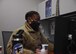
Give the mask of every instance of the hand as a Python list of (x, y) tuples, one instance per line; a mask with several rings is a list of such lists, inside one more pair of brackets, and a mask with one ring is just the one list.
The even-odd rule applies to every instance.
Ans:
[(20, 54), (20, 52), (16, 51), (16, 54)]
[(40, 49), (36, 49), (35, 53), (36, 52), (35, 54), (40, 54), (41, 50)]

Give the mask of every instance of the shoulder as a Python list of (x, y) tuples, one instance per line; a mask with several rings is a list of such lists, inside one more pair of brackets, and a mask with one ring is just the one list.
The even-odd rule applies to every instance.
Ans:
[(22, 26), (13, 31), (12, 35), (13, 34), (15, 34), (20, 30), (24, 30), (25, 33), (27, 30), (25, 26), (26, 25), (22, 25)]

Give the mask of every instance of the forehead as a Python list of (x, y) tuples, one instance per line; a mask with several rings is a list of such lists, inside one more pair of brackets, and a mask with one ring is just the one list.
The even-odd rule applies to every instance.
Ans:
[(32, 15), (31, 19), (40, 20), (40, 16), (36, 14)]

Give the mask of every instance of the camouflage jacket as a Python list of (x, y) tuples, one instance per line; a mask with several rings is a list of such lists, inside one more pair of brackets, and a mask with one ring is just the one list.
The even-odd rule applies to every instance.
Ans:
[[(12, 36), (17, 33), (20, 29), (23, 29), (24, 31), (24, 33), (22, 34), (24, 38), (23, 39), (23, 43), (24, 49), (28, 49), (26, 50), (24, 51), (27, 51), (28, 54), (34, 54), (31, 52), (34, 52), (36, 48), (39, 44), (48, 44), (49, 45), (48, 50), (50, 51), (54, 50), (54, 45), (48, 41), (48, 39), (44, 36), (42, 35), (41, 31), (39, 31), (37, 32), (32, 29), (26, 21), (25, 24), (21, 27), (17, 29), (17, 30), (13, 32), (8, 42), (7, 47), (7, 54), (11, 54), (12, 50)], [(29, 50), (30, 53), (28, 53)], [(25, 54), (26, 54), (26, 53), (25, 52)]]

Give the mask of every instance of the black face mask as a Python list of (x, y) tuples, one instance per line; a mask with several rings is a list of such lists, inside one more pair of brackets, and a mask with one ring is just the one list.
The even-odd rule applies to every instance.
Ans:
[(31, 21), (33, 22), (29, 25), (36, 31), (40, 30), (39, 29), (39, 27), (40, 23), (36, 21)]

